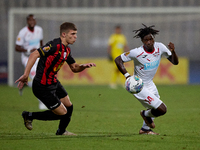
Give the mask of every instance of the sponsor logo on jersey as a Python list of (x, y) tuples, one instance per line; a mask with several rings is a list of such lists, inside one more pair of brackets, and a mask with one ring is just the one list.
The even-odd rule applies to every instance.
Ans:
[(65, 62), (61, 62), (57, 67), (54, 67), (53, 71), (54, 69), (54, 73), (55, 72), (59, 71), (62, 66), (64, 63)]
[(20, 41), (22, 39), (19, 37), (18, 36), (17, 41)]
[(29, 46), (35, 46), (40, 44), (40, 40), (38, 39), (35, 39), (31, 40), (28, 42)]
[(147, 63), (145, 63), (144, 66), (144, 70), (150, 70), (158, 67), (159, 66), (159, 62), (161, 61), (158, 60), (153, 62)]

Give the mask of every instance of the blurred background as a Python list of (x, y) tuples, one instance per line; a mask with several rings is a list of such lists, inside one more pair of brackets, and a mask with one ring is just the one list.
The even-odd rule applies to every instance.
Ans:
[[(175, 44), (176, 51), (180, 59), (180, 63), (177, 67), (171, 66), (169, 67), (165, 61), (161, 61), (161, 68), (159, 68), (158, 73), (155, 78), (155, 83), (166, 84), (200, 84), (200, 52), (199, 48), (200, 38), (200, 1), (198, 0), (143, 0), (30, 0), (0, 0), (0, 34), (1, 32), (0, 41), (1, 50), (0, 61), (0, 84), (7, 84), (11, 79), (10, 86), (14, 85), (13, 81), (17, 79), (22, 74), (24, 69), (21, 63), (21, 54), (16, 52), (14, 48), (17, 34), (22, 27), (26, 26), (26, 16), (31, 13), (35, 14), (37, 22), (37, 24), (43, 28), (44, 36), (43, 42), (44, 44), (50, 40), (59, 37), (59, 26), (64, 22), (71, 22), (75, 23), (78, 29), (78, 38), (75, 44), (71, 46), (73, 56), (79, 63), (91, 61), (98, 64), (97, 68), (79, 75), (71, 76), (66, 66), (61, 70), (59, 75), (61, 82), (68, 84), (108, 84), (109, 80), (106, 76), (109, 76), (109, 64), (107, 50), (109, 37), (114, 31), (114, 27), (121, 24), (122, 30), (128, 41), (128, 45), (130, 49), (141, 46), (141, 40), (133, 38), (134, 34), (132, 31), (142, 27), (142, 23), (148, 26), (155, 25), (155, 29), (160, 31), (155, 40), (166, 45), (171, 41)], [(10, 62), (13, 71), (13, 75), (9, 76), (10, 70)]]

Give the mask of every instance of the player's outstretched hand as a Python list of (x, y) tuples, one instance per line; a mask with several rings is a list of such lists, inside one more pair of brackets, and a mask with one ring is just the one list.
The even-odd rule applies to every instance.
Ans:
[(173, 52), (175, 48), (174, 44), (170, 42), (168, 45), (168, 49), (169, 48), (171, 52)]
[(82, 64), (83, 67), (87, 68), (96, 67), (96, 64), (94, 63), (88, 63), (86, 64)]
[(26, 84), (28, 85), (28, 76), (24, 75), (22, 75), (19, 79), (15, 81), (15, 83), (19, 82), (17, 87), (20, 89), (22, 89), (25, 83)]

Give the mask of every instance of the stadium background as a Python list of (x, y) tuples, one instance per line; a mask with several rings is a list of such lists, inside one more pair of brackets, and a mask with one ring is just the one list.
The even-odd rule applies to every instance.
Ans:
[[(133, 30), (140, 28), (142, 23), (149, 25), (155, 25), (160, 32), (155, 41), (160, 41), (167, 45), (171, 41), (175, 43), (177, 53), (180, 58), (180, 64), (177, 66), (172, 66), (163, 59), (155, 78), (155, 82), (159, 84), (177, 84), (200, 83), (200, 63), (199, 58), (200, 54), (199, 50), (200, 32), (200, 15), (196, 13), (168, 14), (124, 14), (120, 12), (115, 14), (110, 13), (106, 14), (73, 14), (69, 15), (61, 14), (62, 15), (54, 14), (36, 14), (37, 22), (44, 30), (44, 38), (43, 42), (45, 43), (54, 38), (59, 36), (59, 25), (65, 21), (70, 21), (75, 23), (78, 28), (78, 38), (76, 43), (72, 47), (72, 53), (78, 62), (82, 63), (91, 61), (97, 63), (97, 67), (79, 74), (72, 75), (65, 65), (58, 75), (59, 79), (65, 84), (81, 84), (108, 84), (109, 80), (110, 65), (107, 59), (107, 41), (109, 37), (113, 32), (113, 27), (117, 24), (121, 25), (124, 33), (128, 40), (128, 47), (133, 48), (141, 45), (140, 39), (133, 39)], [(27, 14), (15, 15), (13, 37), (16, 39), (17, 34), (22, 27), (26, 25), (26, 15), (31, 13), (31, 9), (45, 10), (50, 8), (63, 9), (72, 9), (78, 11), (83, 8), (92, 9), (107, 8), (111, 11), (117, 8), (130, 9), (140, 8), (138, 9), (144, 10), (147, 8), (186, 8), (198, 8), (200, 5), (200, 1), (196, 0), (170, 0), (166, 1), (162, 0), (110, 0), (57, 0), (33, 0), (29, 1), (25, 0), (0, 0), (0, 22), (1, 20), (0, 29), (1, 51), (0, 60), (0, 83), (7, 83), (8, 71), (8, 29), (9, 11), (13, 8), (18, 9), (18, 10), (27, 8)], [(20, 53), (14, 52), (14, 81), (22, 74), (23, 70), (20, 59)], [(129, 64), (127, 68), (132, 69)], [(12, 48), (14, 49), (14, 42)]]

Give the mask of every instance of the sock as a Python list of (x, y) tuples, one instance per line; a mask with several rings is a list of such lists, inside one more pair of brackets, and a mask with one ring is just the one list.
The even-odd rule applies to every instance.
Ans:
[(156, 117), (151, 113), (151, 109), (147, 109), (149, 110), (144, 111), (144, 116), (149, 117)]
[[(150, 127), (146, 125), (148, 124), (145, 123), (145, 121), (143, 121), (143, 125), (142, 128), (146, 130), (150, 130)], [(156, 118), (153, 117), (150, 119), (154, 120)]]
[(142, 128), (146, 130), (149, 130), (151, 128), (148, 126), (147, 125), (145, 122), (146, 121), (143, 121), (143, 125)]
[(43, 121), (48, 120), (57, 120), (61, 119), (62, 116), (54, 114), (51, 110), (45, 110), (47, 111), (37, 112), (30, 112), (29, 115), (30, 118), (28, 118), (33, 120), (34, 119), (41, 120), (45, 120)]
[(71, 107), (66, 107), (67, 111), (67, 114), (63, 115), (61, 119), (60, 120), (59, 127), (58, 128), (57, 133), (62, 134), (64, 133), (68, 125), (71, 120), (71, 118), (73, 110), (73, 105), (69, 106)]

